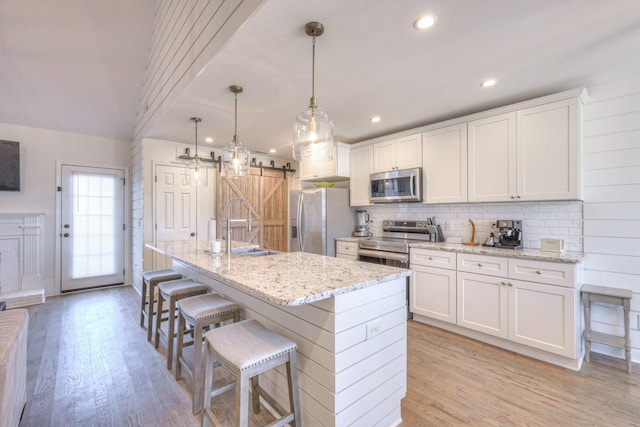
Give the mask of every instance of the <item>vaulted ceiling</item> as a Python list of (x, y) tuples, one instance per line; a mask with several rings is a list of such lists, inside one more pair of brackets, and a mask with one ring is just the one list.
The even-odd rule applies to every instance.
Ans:
[[(315, 19), (325, 24), (325, 34), (317, 39), (316, 88), (319, 104), (334, 121), (337, 140), (352, 142), (575, 87), (590, 86), (640, 75), (640, 10), (637, 0), (405, 0), (401, 1), (341, 0), (267, 0), (160, 119), (150, 126), (145, 136), (176, 141), (193, 142), (193, 128), (188, 118), (196, 114), (204, 118), (199, 135), (212, 137), (216, 148), (229, 142), (233, 134), (233, 96), (226, 88), (235, 83), (246, 89), (239, 97), (238, 130), (241, 141), (253, 151), (277, 150), (278, 157), (290, 157), (292, 119), (307, 106), (311, 90), (311, 41), (303, 31), (304, 24)], [(131, 140), (150, 42), (155, 1), (112, 0), (105, 2), (78, 0), (0, 0), (0, 122)], [(415, 19), (426, 12), (438, 16), (435, 27), (421, 32), (411, 27)], [(482, 88), (479, 83), (490, 77), (498, 80), (493, 88)], [(368, 118), (379, 114), (381, 122), (373, 125)]]

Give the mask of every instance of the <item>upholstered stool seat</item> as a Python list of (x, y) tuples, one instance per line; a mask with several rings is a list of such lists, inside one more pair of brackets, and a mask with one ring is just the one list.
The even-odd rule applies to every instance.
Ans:
[(153, 319), (155, 314), (156, 292), (156, 286), (160, 283), (164, 281), (174, 280), (183, 278), (181, 274), (171, 269), (164, 269), (160, 270), (154, 270), (143, 272), (143, 277), (141, 297), (141, 307), (140, 326), (144, 328), (146, 318), (147, 340), (151, 342), (153, 327)]
[[(234, 382), (213, 390), (213, 381), (214, 369), (219, 366), (223, 367), (235, 377), (236, 397), (236, 425), (244, 427), (248, 425), (249, 386), (251, 385), (252, 408), (254, 413), (259, 413), (260, 409), (259, 397), (261, 397), (282, 416), (270, 426), (301, 425), (301, 417), (297, 374), (296, 343), (269, 330), (257, 321), (250, 319), (212, 330), (205, 334), (206, 349), (205, 358), (205, 377), (203, 426), (207, 426), (210, 422), (216, 425), (220, 424), (211, 408), (211, 398), (223, 393), (233, 387)], [(288, 380), (289, 411), (284, 410), (279, 404), (260, 387), (258, 375), (285, 363)]]
[[(215, 293), (211, 293), (182, 299), (177, 302), (179, 314), (177, 337), (176, 364), (175, 375), (176, 380), (180, 380), (183, 366), (189, 373), (192, 380), (192, 391), (193, 413), (197, 415), (201, 411), (202, 389), (204, 379), (202, 375), (202, 343), (204, 331), (214, 325), (218, 325), (222, 322), (231, 320), (237, 323), (240, 319), (240, 306)], [(183, 348), (189, 344), (184, 342), (184, 334), (189, 327), (193, 336), (194, 355), (191, 363), (183, 357)]]
[[(192, 296), (205, 294), (209, 291), (208, 287), (191, 279), (181, 279), (177, 280), (167, 281), (158, 284), (158, 306), (162, 307), (164, 301), (168, 301), (168, 317), (162, 318), (162, 311), (159, 307), (156, 311), (155, 338), (155, 348), (158, 348), (161, 336), (167, 343), (167, 369), (171, 370), (173, 359), (173, 349), (174, 341), (176, 337), (175, 328), (177, 301)], [(168, 331), (166, 332), (161, 328), (163, 321), (168, 321)]]

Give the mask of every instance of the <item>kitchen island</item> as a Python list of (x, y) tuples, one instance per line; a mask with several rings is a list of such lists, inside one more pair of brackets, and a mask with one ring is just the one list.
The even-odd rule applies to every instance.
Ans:
[[(410, 270), (297, 252), (254, 257), (240, 254), (208, 254), (202, 241), (185, 245), (158, 245), (148, 247), (172, 259), (176, 270), (211, 287), (215, 291), (243, 306), (242, 317), (256, 319), (275, 332), (292, 339), (297, 344), (300, 394), (304, 426), (347, 426), (351, 425), (382, 426), (398, 425), (401, 421), (401, 399), (406, 395), (406, 282)], [(260, 383), (287, 408), (286, 378), (280, 369), (263, 375)], [(170, 251), (160, 247), (174, 247)]]

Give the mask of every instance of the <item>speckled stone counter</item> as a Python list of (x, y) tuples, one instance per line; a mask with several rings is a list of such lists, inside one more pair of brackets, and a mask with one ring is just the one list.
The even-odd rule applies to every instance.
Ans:
[(364, 238), (365, 237), (356, 237), (350, 236), (348, 237), (338, 237), (334, 239), (337, 241), (351, 242), (356, 243), (360, 241), (360, 240)]
[(534, 249), (518, 249), (516, 250), (479, 246), (473, 246), (460, 244), (429, 242), (422, 242), (418, 243), (410, 244), (410, 248), (421, 249), (432, 249), (465, 253), (471, 253), (496, 256), (528, 259), (546, 261), (550, 261), (570, 263), (579, 263), (583, 261), (585, 255), (581, 252), (569, 252), (557, 253), (542, 251)]
[[(220, 254), (212, 255), (205, 250), (206, 246), (204, 242), (195, 242), (191, 244), (174, 245), (172, 250), (163, 249), (159, 246), (146, 245), (158, 252), (213, 278), (243, 289), (254, 295), (276, 304), (285, 305), (301, 305), (360, 289), (376, 285), (392, 280), (409, 276), (410, 270), (393, 267), (364, 263), (300, 252), (285, 253), (257, 257), (238, 254)], [(233, 242), (233, 249), (258, 246)]]
[[(398, 425), (402, 423), (401, 402), (407, 391), (406, 353), (407, 319), (406, 293), (408, 270), (304, 253), (287, 253), (258, 257), (236, 254), (209, 255), (203, 243), (159, 245), (151, 248), (173, 259), (173, 268), (185, 275), (199, 281), (242, 307), (242, 317), (256, 319), (271, 330), (292, 340), (297, 344), (299, 383), (303, 425), (329, 427), (353, 425)], [(287, 389), (285, 375), (261, 375), (260, 385), (268, 390)], [(288, 407), (287, 394), (275, 393), (276, 398), (283, 407)]]

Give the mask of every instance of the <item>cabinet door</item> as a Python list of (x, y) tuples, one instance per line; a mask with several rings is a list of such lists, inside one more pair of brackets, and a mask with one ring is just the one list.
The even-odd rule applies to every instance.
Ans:
[(351, 149), (350, 158), (350, 206), (364, 206), (371, 205), (370, 198), (370, 177), (373, 167), (373, 146), (370, 145)]
[(395, 163), (396, 169), (408, 169), (422, 166), (422, 134), (416, 134), (401, 138), (400, 138), (395, 141)]
[(467, 123), (423, 133), (423, 185), (425, 197), (424, 203), (458, 203), (467, 201)]
[(511, 280), (509, 288), (509, 340), (571, 358), (576, 358), (576, 341), (575, 308), (577, 304), (577, 291), (574, 289), (529, 282)]
[(468, 202), (474, 202), (508, 201), (516, 199), (516, 113), (512, 112), (479, 120), (468, 122)]
[(358, 257), (357, 253), (358, 247), (358, 243), (354, 242), (347, 242), (338, 240), (336, 243), (336, 257), (346, 259), (352, 260), (356, 261)]
[(508, 287), (505, 279), (463, 272), (458, 272), (457, 277), (457, 325), (503, 338), (508, 338)]
[(373, 172), (382, 172), (394, 170), (396, 165), (395, 150), (396, 145), (394, 140), (373, 144)]
[(304, 154), (298, 165), (299, 173), (300, 180), (303, 181), (313, 179), (315, 173), (315, 163), (312, 159), (310, 154), (305, 156)]
[(447, 322), (456, 324), (456, 271), (445, 269), (420, 266), (412, 266), (413, 273), (410, 280), (410, 294), (409, 299), (411, 312), (417, 314)]
[(563, 200), (580, 198), (580, 174), (579, 167), (580, 145), (580, 109), (578, 100), (574, 98), (527, 109), (517, 112), (517, 194), (521, 200)]

